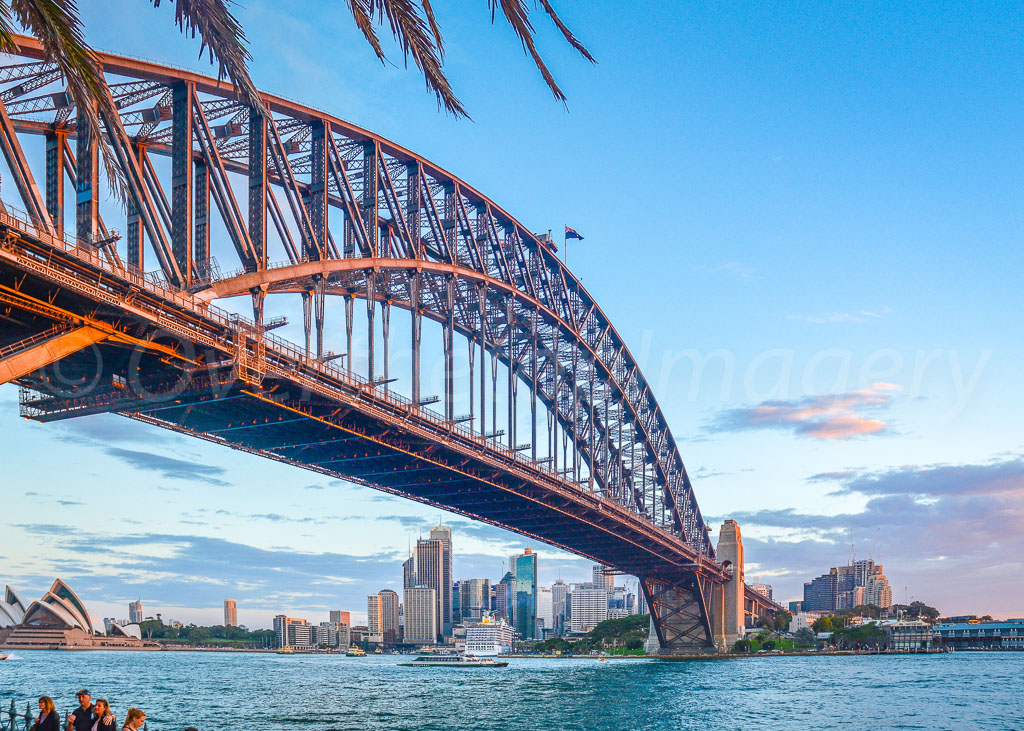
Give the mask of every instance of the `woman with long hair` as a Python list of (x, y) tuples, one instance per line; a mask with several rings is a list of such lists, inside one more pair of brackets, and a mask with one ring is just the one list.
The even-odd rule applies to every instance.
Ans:
[(39, 697), (38, 705), (40, 713), (35, 723), (32, 727), (32, 731), (60, 731), (60, 719), (55, 709), (54, 701), (48, 696)]
[(90, 731), (116, 731), (116, 717), (111, 710), (109, 704), (106, 699), (98, 699), (95, 704), (94, 713), (94, 722)]
[(122, 731), (136, 731), (142, 727), (146, 719), (146, 715), (142, 710), (132, 707), (128, 711)]

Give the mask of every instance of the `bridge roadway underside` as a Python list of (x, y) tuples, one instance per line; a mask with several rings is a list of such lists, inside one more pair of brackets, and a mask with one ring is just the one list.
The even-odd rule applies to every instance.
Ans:
[[(0, 350), (16, 347), (19, 341), (44, 337), (55, 325), (106, 328), (112, 336), (16, 380), (23, 387), (22, 414), (42, 422), (106, 412), (112, 412), (272, 459), (366, 485), (516, 531), (635, 575), (682, 586), (696, 573), (720, 578), (720, 566), (701, 560), (691, 546), (626, 509), (513, 454), (489, 447), (487, 440), (432, 417), (408, 402), (400, 403), (371, 384), (340, 381), (297, 361), (284, 366), (287, 357), (267, 351), (265, 372), (246, 383), (231, 352), (242, 336), (223, 323), (212, 323), (104, 274), (105, 300), (88, 296), (70, 280), (58, 282), (32, 271), (19, 270), (0, 255)], [(194, 342), (167, 336), (169, 327), (180, 333), (185, 319), (197, 334)]]

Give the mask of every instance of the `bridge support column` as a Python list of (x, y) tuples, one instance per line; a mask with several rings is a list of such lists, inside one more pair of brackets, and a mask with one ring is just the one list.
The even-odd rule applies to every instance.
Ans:
[(692, 576), (675, 585), (652, 579), (645, 579), (640, 583), (650, 611), (652, 634), (648, 642), (648, 651), (660, 654), (696, 654), (716, 651), (711, 621), (710, 609), (712, 598), (712, 583), (697, 576)]
[(726, 520), (720, 529), (716, 551), (717, 561), (731, 566), (733, 576), (731, 580), (722, 586), (724, 610), (724, 632), (726, 644), (729, 648), (744, 635), (744, 609), (745, 587), (743, 549), (740, 528), (734, 520)]

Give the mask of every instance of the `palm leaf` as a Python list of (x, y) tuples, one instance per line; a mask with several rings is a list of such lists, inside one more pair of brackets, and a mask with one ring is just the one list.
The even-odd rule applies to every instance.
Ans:
[(442, 68), (441, 34), (428, 0), (421, 0), (423, 7), (414, 0), (348, 0), (349, 7), (357, 26), (382, 62), (387, 60), (374, 26), (382, 23), (386, 17), (393, 36), (401, 47), (407, 64), (410, 57), (423, 74), (428, 89), (435, 94), (439, 106), (456, 116), (469, 117), (467, 112), (455, 95)]
[(522, 43), (525, 52), (529, 54), (555, 98), (565, 104), (567, 98), (560, 88), (538, 52), (534, 40), (535, 29), (529, 19), (529, 11), (524, 0), (489, 0), (493, 22), (496, 16), (496, 11), (499, 6), (502, 14)]
[(547, 14), (569, 44), (586, 59), (592, 63), (597, 64), (596, 60), (558, 16), (551, 3), (550, 0), (539, 0)]
[(18, 47), (14, 37), (17, 32), (13, 25), (12, 10), (6, 2), (0, 2), (0, 52), (15, 52)]
[(96, 137), (101, 152), (109, 186), (121, 201), (125, 201), (126, 191), (123, 174), (113, 152), (102, 138), (100, 113), (109, 118), (116, 118), (117, 111), (109, 94), (97, 56), (84, 40), (81, 23), (74, 0), (11, 0), (10, 9), (18, 22), (42, 43), (47, 58), (61, 70), (76, 108)]
[[(228, 78), (248, 104), (263, 111), (262, 101), (249, 75), (248, 65), (252, 58), (246, 46), (246, 39), (243, 29), (230, 10), (231, 0), (171, 0), (175, 5), (175, 21), (181, 32), (194, 38), (198, 35), (201, 41), (200, 58), (207, 51), (211, 62), (216, 62), (219, 66), (218, 74), (220, 78)], [(159, 7), (162, 0), (152, 0), (154, 7)]]

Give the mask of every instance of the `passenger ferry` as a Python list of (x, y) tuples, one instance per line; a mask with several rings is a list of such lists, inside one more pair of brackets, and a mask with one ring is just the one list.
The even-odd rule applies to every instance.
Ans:
[(439, 655), (419, 656), (406, 663), (399, 663), (400, 666), (409, 667), (448, 667), (481, 668), (506, 667), (509, 663), (505, 661), (496, 661), (492, 659), (465, 655)]
[(360, 648), (356, 646), (352, 646), (346, 653), (346, 657), (365, 657), (367, 653)]

